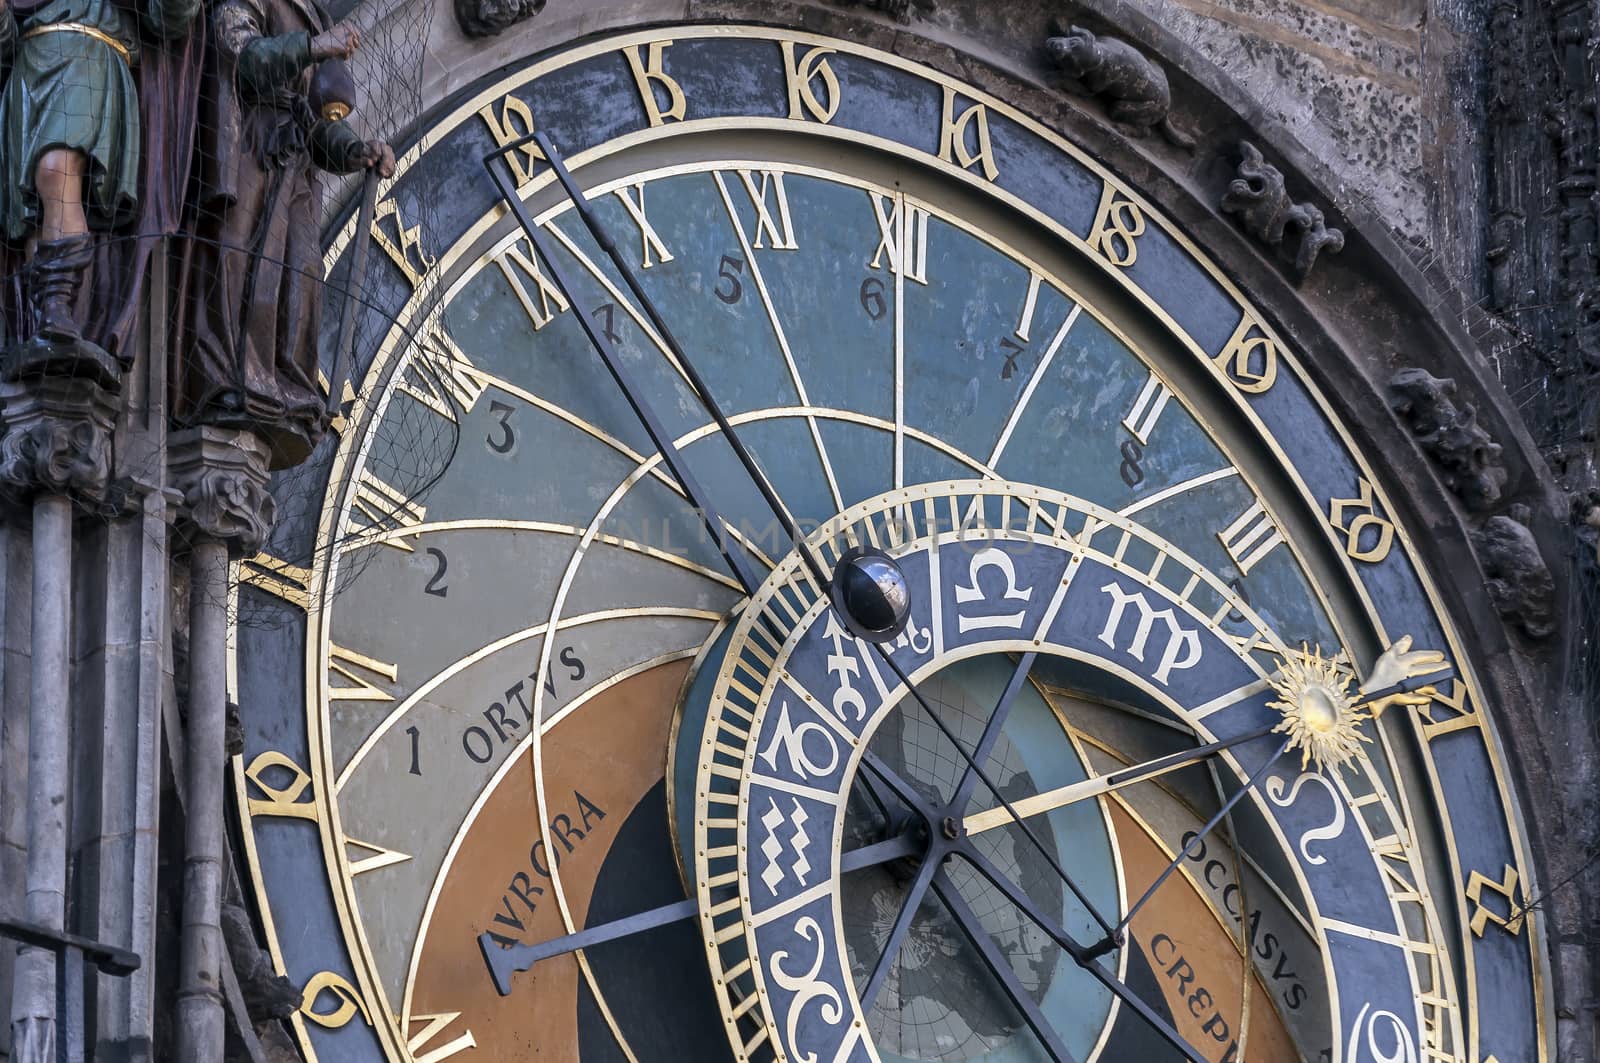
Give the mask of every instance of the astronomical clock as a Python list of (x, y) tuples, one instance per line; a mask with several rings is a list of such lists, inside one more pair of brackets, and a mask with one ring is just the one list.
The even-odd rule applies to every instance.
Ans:
[(266, 553), (242, 562), (231, 675), (245, 730), (233, 778), (249, 882), (277, 966), (303, 995), (293, 1023), (306, 1058), (334, 1061), (616, 1060), (1330, 1063), (1532, 1063), (1546, 1059), (1542, 957), (1517, 814), (1471, 660), (1377, 474), (1285, 335), (1150, 196), (1004, 101), (910, 61), (845, 40), (726, 23), (613, 36), (528, 60), (469, 87), (425, 118), (366, 231), (335, 225), (326, 247), (333, 276), (366, 244), (373, 289), (350, 402), (309, 468)]

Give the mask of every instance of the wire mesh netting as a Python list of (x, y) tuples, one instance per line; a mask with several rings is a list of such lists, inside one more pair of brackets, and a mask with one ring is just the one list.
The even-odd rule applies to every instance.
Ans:
[[(361, 253), (343, 254), (326, 275), (324, 237), (331, 220), (370, 224), (370, 205), (396, 165), (391, 142), (410, 136), (422, 110), (421, 71), (433, 5), (409, 3), (323, 6), (315, 0), (22, 0), (0, 10), (0, 225), (0, 316), (7, 387), (42, 394), (88, 377), (113, 394), (133, 387), (126, 379), (144, 344), (165, 366), (165, 405), (175, 428), (206, 426), (247, 430), (266, 444), (278, 525), (304, 527), (324, 506), (328, 463), (306, 459), (335, 447), (348, 418), (375, 403), (383, 382), (364, 373), (382, 344), (407, 352), (411, 336), (432, 311), (425, 291), (399, 305), (375, 285)], [(414, 505), (446, 468), (455, 445), (453, 422), (437, 417), (386, 418), (373, 438), (366, 462), (393, 492), (366, 503), (399, 511)], [(162, 470), (132, 467), (125, 447), (116, 466), (119, 478), (159, 484)], [(426, 203), (406, 219), (424, 238), (433, 224)], [(319, 549), (344, 551), (357, 529), (321, 539)], [(109, 517), (119, 505), (115, 480), (108, 497), (93, 499)], [(343, 564), (344, 580), (359, 575), (359, 548)], [(291, 561), (308, 568), (315, 559), (303, 553)], [(147, 462), (165, 460), (157, 446)]]

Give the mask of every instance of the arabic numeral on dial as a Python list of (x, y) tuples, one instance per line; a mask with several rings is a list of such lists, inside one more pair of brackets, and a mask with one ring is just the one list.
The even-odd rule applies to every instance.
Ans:
[(1123, 459), (1118, 470), (1124, 483), (1131, 488), (1143, 482), (1145, 475), (1141, 462), (1144, 455), (1144, 448), (1134, 440), (1130, 439), (1123, 442), (1119, 448)]
[(717, 298), (725, 304), (731, 306), (736, 304), (742, 299), (743, 289), (741, 278), (745, 264), (742, 259), (731, 255), (723, 255), (720, 261), (718, 273), (720, 280), (714, 291)]
[(598, 307), (593, 311), (591, 316), (601, 320), (601, 332), (610, 344), (614, 345), (620, 342), (621, 337), (615, 330), (615, 316), (617, 308), (616, 304), (608, 302)]
[(863, 280), (859, 290), (860, 304), (871, 320), (876, 321), (881, 320), (887, 312), (887, 302), (885, 296), (885, 284), (881, 278), (869, 276)]
[(1000, 374), (1000, 380), (1011, 380), (1018, 368), (1017, 359), (1026, 349), (1024, 345), (1020, 344), (1008, 337), (1003, 337), (1000, 341), (1001, 352), (1003, 357), (1003, 362)]
[(428, 547), (426, 553), (435, 559), (437, 563), (435, 571), (423, 587), (426, 594), (443, 598), (447, 596), (449, 588), (442, 583), (448, 569), (448, 561), (444, 551), (434, 547)]
[(410, 775), (422, 776), (420, 765), (420, 730), (414, 725), (407, 727), (406, 732), (410, 737), (411, 760), (409, 770)]
[(486, 437), (486, 445), (497, 454), (508, 454), (515, 445), (516, 439), (515, 431), (509, 422), (511, 415), (516, 411), (514, 406), (498, 401), (491, 401), (491, 413), (496, 419), (499, 432)]

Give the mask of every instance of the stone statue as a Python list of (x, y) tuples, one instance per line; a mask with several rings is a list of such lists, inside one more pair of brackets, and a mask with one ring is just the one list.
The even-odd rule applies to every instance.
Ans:
[(1192, 149), (1195, 141), (1173, 125), (1170, 114), (1172, 94), (1163, 68), (1123, 41), (1097, 35), (1081, 27), (1073, 26), (1045, 41), (1045, 57), (1062, 73), (1073, 88), (1101, 100), (1111, 121), (1127, 136), (1142, 137), (1155, 129), (1177, 148)]
[(10, 339), (21, 340), (7, 355), (9, 378), (33, 370), (97, 368), (114, 377), (137, 313), (144, 272), (155, 237), (176, 231), (191, 150), (200, 46), (196, 0), (11, 0), (0, 11), (0, 59), (7, 75), (0, 97), (0, 216), (9, 246), (0, 257), (0, 268), (13, 277), (25, 266), (21, 291), (9, 284), (5, 297)]
[(1288, 193), (1283, 172), (1265, 160), (1261, 152), (1249, 141), (1240, 142), (1241, 161), (1219, 204), (1222, 211), (1238, 216), (1245, 229), (1264, 244), (1287, 253), (1290, 245), (1288, 230), (1292, 228), (1299, 232), (1297, 249), (1292, 253), (1296, 273), (1302, 280), (1308, 275), (1321, 252), (1337, 253), (1344, 247), (1344, 235), (1340, 229), (1327, 227), (1322, 210), (1309, 202), (1295, 203)]
[(498, 35), (511, 26), (536, 16), (545, 8), (546, 0), (454, 0), (454, 9), (458, 25), (466, 36), (476, 38)]
[(1436, 461), (1446, 487), (1458, 496), (1469, 512), (1486, 513), (1498, 507), (1509, 474), (1501, 459), (1503, 449), (1477, 421), (1477, 412), (1471, 404), (1456, 404), (1457, 385), (1453, 378), (1436, 378), (1423, 368), (1408, 368), (1395, 373), (1389, 383), (1389, 406), (1410, 429), (1420, 446)]
[(200, 161), (199, 190), (183, 272), (182, 317), (172, 376), (174, 417), (183, 425), (207, 424), (252, 430), (270, 446), (272, 469), (293, 466), (306, 458), (326, 428), (325, 401), (317, 384), (317, 347), (324, 280), (320, 239), (322, 192), (319, 171), (343, 174), (369, 170), (390, 177), (396, 161), (387, 143), (364, 139), (343, 119), (355, 101), (324, 101), (320, 111), (312, 107), (312, 80), (321, 63), (349, 58), (359, 46), (359, 34), (349, 23), (330, 24), (315, 0), (215, 0), (210, 12), (212, 38), (200, 124), (207, 146)]

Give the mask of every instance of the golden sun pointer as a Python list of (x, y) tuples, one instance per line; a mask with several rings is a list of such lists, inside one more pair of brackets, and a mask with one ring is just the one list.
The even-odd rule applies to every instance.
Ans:
[(1360, 724), (1371, 717), (1370, 709), (1358, 703), (1357, 695), (1350, 689), (1355, 677), (1334, 659), (1302, 645), (1302, 653), (1287, 658), (1269, 681), (1281, 699), (1268, 704), (1283, 715), (1283, 719), (1273, 730), (1290, 736), (1290, 748), (1301, 752), (1303, 769), (1314, 761), (1319, 769), (1341, 766), (1357, 754), (1361, 743), (1371, 742), (1360, 730)]

